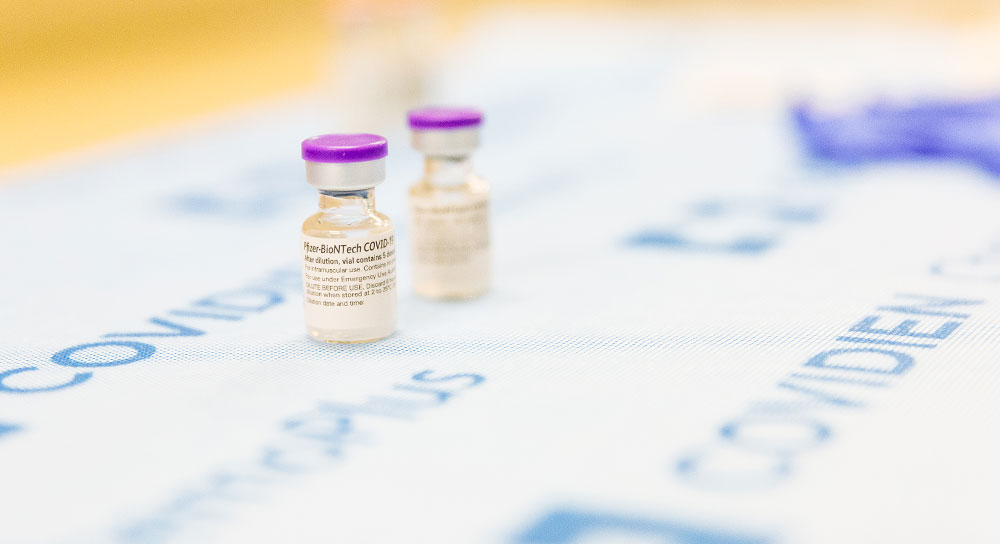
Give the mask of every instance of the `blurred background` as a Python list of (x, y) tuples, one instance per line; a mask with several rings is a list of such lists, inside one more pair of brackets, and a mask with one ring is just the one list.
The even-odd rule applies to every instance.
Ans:
[[(935, 75), (948, 93), (983, 94), (1000, 89), (1000, 3), (990, 0), (737, 0), (644, 2), (578, 1), (463, 2), (459, 1), (199, 0), (101, 0), (88, 2), (6, 0), (0, 8), (0, 166), (14, 165), (262, 100), (306, 92), (327, 92), (335, 109), (344, 104), (341, 131), (399, 120), (402, 110), (420, 103), (437, 58), (462, 39), (471, 22), (503, 13), (522, 19), (543, 13), (599, 17), (621, 15), (649, 20), (689, 20), (752, 23), (761, 20), (838, 20), (876, 32), (882, 27), (909, 27), (952, 35), (967, 54), (950, 57), (949, 73)], [(852, 94), (858, 87), (845, 78), (845, 66), (822, 67), (820, 60), (805, 73), (778, 73), (759, 58), (741, 58), (739, 50), (720, 50), (683, 91), (698, 94), (706, 86), (741, 81), (743, 100), (794, 92), (822, 95)], [(853, 36), (846, 32), (842, 39), (848, 47)]]

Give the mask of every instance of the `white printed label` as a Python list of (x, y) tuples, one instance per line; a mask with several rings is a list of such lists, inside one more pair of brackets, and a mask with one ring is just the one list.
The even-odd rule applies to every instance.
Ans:
[(303, 274), (306, 324), (311, 327), (328, 330), (358, 330), (383, 327), (394, 323), (396, 310), (396, 267), (394, 231), (364, 238), (323, 238), (302, 235)]
[(413, 272), (417, 290), (423, 294), (450, 295), (461, 296), (485, 289), (489, 282), (490, 268), (489, 204), (488, 195), (475, 195), (459, 202), (442, 203), (431, 199), (410, 198), (411, 233), (413, 246)]

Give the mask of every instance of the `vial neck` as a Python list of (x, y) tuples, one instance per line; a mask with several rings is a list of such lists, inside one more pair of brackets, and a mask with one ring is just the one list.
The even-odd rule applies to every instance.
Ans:
[(425, 159), (425, 180), (431, 184), (444, 186), (461, 184), (467, 181), (472, 174), (472, 168), (471, 161), (469, 156), (452, 157), (436, 156), (427, 156)]
[(367, 215), (375, 212), (374, 188), (346, 191), (342, 190), (319, 190), (319, 210), (325, 213), (339, 215)]

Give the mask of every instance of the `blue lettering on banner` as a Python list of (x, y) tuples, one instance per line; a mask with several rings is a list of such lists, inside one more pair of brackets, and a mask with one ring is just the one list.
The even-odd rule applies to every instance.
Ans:
[(971, 255), (954, 258), (943, 259), (933, 264), (930, 271), (932, 275), (947, 279), (982, 284), (987, 284), (1000, 282), (1000, 242), (994, 242), (984, 250)]
[(763, 544), (769, 541), (763, 538), (713, 530), (665, 520), (643, 518), (626, 515), (570, 509), (555, 509), (546, 514), (527, 530), (513, 539), (512, 544), (573, 544), (579, 542), (596, 542), (598, 536), (608, 543), (619, 542), (631, 536), (656, 537), (657, 541), (676, 544)]
[(25, 393), (53, 391), (73, 386), (88, 380), (92, 376), (92, 372), (83, 372), (74, 374), (70, 380), (55, 383), (38, 387), (18, 387), (7, 384), (6, 379), (11, 376), (25, 372), (38, 371), (38, 367), (22, 367), (0, 373), (0, 392), (19, 393)]
[[(849, 329), (851, 336), (839, 336), (833, 341), (850, 344), (827, 349), (808, 358), (796, 372), (790, 373), (775, 386), (779, 391), (793, 393), (753, 403), (744, 413), (719, 427), (717, 441), (699, 450), (681, 457), (675, 466), (676, 473), (685, 481), (702, 487), (735, 490), (751, 490), (775, 485), (790, 475), (796, 456), (819, 447), (834, 435), (830, 425), (822, 421), (824, 410), (863, 408), (867, 396), (881, 388), (892, 386), (914, 367), (917, 352), (912, 349), (935, 349), (971, 316), (966, 310), (985, 301), (913, 294), (901, 294), (896, 303), (876, 308), (880, 312), (864, 317)], [(920, 338), (938, 343), (915, 343), (886, 340), (885, 337)]]
[[(781, 197), (745, 200), (731, 199), (721, 199), (694, 204), (689, 210), (685, 218), (669, 228), (653, 228), (643, 230), (629, 237), (628, 242), (630, 246), (675, 250), (743, 255), (759, 255), (775, 247), (789, 229), (818, 221), (821, 208), (814, 205), (790, 204)], [(713, 236), (709, 239), (700, 233), (707, 227), (714, 232), (723, 231), (728, 233), (724, 236)]]
[(160, 318), (151, 318), (149, 321), (155, 325), (161, 326), (172, 330), (172, 332), (157, 331), (147, 332), (113, 333), (105, 334), (104, 337), (166, 337), (189, 336), (200, 336), (205, 334), (204, 330), (195, 329), (175, 322)]
[(290, 478), (334, 467), (356, 449), (374, 444), (373, 431), (364, 429), (379, 419), (411, 421), (421, 412), (447, 403), (456, 395), (485, 381), (484, 375), (469, 373), (442, 374), (433, 370), (424, 370), (409, 377), (407, 382), (393, 385), (393, 391), (405, 392), (371, 397), (362, 404), (348, 404), (335, 401), (322, 401), (306, 412), (287, 417), (278, 424), (278, 437), (260, 447), (247, 461), (234, 463), (225, 468), (208, 474), (199, 482), (180, 491), (149, 515), (129, 523), (118, 531), (115, 537), (117, 542), (150, 544), (177, 540), (182, 532), (202, 529), (249, 499), (260, 498)]
[[(881, 349), (867, 348), (849, 348), (847, 349), (833, 349), (818, 354), (805, 363), (804, 366), (827, 369), (848, 370), (855, 370), (874, 373), (901, 374), (909, 369), (913, 364), (913, 358), (909, 355), (900, 352)], [(833, 364), (828, 363), (833, 357), (854, 353), (875, 353), (892, 359), (893, 366), (887, 369), (881, 368), (871, 368), (853, 365)]]
[(10, 433), (21, 431), (21, 427), (14, 425), (4, 424), (0, 424), (0, 437)]
[(864, 318), (851, 328), (850, 332), (874, 333), (876, 334), (904, 336), (917, 338), (938, 339), (944, 339), (954, 331), (962, 323), (959, 321), (949, 321), (942, 324), (939, 328), (932, 332), (921, 333), (912, 331), (912, 328), (917, 325), (920, 321), (908, 319), (901, 322), (893, 329), (881, 329), (873, 327), (876, 322), (880, 320), (882, 316), (872, 315)]
[[(100, 367), (124, 365), (147, 359), (155, 353), (155, 347), (149, 344), (137, 342), (130, 342), (113, 341), (109, 342), (100, 342), (77, 345), (60, 351), (53, 355), (51, 359), (55, 364), (71, 367)], [(115, 346), (127, 348), (133, 352), (126, 357), (118, 357), (112, 352), (109, 358), (96, 357), (97, 360), (84, 361), (74, 358), (74, 354), (104, 346)], [(99, 350), (99, 353), (105, 353), (109, 350)], [(92, 355), (89, 359), (96, 359)]]
[[(130, 340), (107, 340), (79, 344), (62, 349), (51, 356), (52, 365), (29, 365), (11, 369), (0, 373), (0, 394), (33, 394), (59, 391), (85, 383), (93, 377), (93, 372), (78, 372), (69, 377), (58, 367), (83, 368), (100, 368), (126, 365), (150, 359), (158, 350), (153, 343)], [(233, 321), (243, 320), (248, 314), (265, 311), (285, 301), (285, 291), (300, 288), (300, 273), (297, 267), (274, 270), (262, 281), (238, 289), (213, 294), (195, 301), (187, 308), (168, 310), (171, 315), (187, 318)], [(148, 320), (159, 329), (150, 331), (105, 333), (104, 338), (159, 338), (203, 336), (206, 331), (172, 319), (153, 317)], [(0, 421), (0, 440), (9, 435), (4, 429), (23, 430), (20, 425)]]

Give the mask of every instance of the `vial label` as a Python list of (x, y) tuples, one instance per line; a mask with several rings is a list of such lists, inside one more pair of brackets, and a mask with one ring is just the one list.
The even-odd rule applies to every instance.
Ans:
[(395, 321), (396, 297), (396, 262), (393, 230), (375, 236), (360, 238), (323, 238), (302, 235), (303, 273), (306, 323), (311, 327), (328, 330), (357, 330), (378, 328)]
[(489, 207), (489, 195), (470, 195), (460, 201), (444, 203), (431, 199), (416, 197), (410, 199), (411, 234), (413, 246), (413, 272), (417, 291), (421, 294), (435, 296), (469, 296), (485, 290), (488, 285), (490, 268)]

